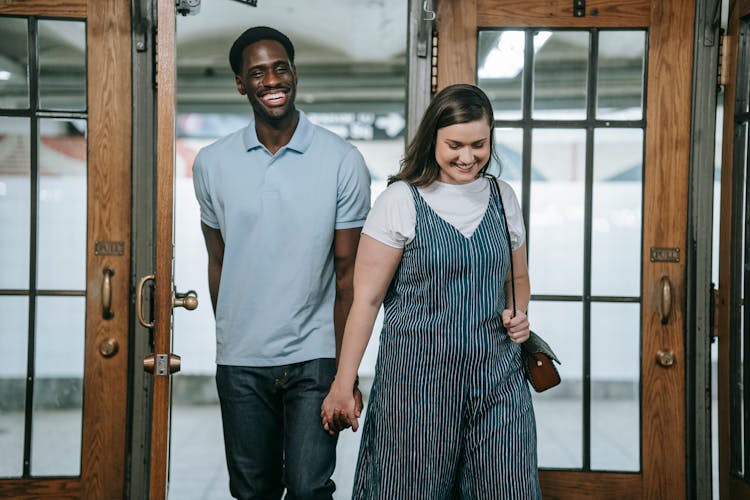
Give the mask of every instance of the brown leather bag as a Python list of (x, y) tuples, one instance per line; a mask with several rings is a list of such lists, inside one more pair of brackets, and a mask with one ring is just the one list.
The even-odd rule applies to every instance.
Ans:
[(522, 355), (524, 366), (524, 372), (527, 379), (536, 392), (542, 392), (560, 384), (561, 380), (559, 373), (553, 362), (553, 360), (559, 364), (559, 361), (547, 343), (538, 335), (532, 331), (528, 340), (522, 344)]

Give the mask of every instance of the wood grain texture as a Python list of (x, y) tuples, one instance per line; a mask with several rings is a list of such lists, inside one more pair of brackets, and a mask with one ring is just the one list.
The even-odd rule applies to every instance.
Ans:
[(37, 500), (41, 498), (60, 499), (78, 499), (82, 498), (81, 489), (81, 480), (70, 478), (65, 479), (3, 479), (0, 483), (0, 498), (4, 498), (18, 500)]
[(741, 0), (738, 2), (738, 6), (737, 8), (739, 15), (740, 18), (746, 17), (746, 16), (750, 15), (750, 0)]
[[(154, 301), (154, 353), (168, 355), (171, 351), (173, 229), (173, 202), (175, 139), (174, 127), (175, 103), (175, 76), (176, 70), (175, 21), (174, 0), (158, 0), (157, 29), (157, 145), (156, 230), (155, 249), (156, 259)], [(151, 430), (151, 442), (149, 495), (151, 500), (166, 498), (169, 442), (169, 423), (171, 376), (154, 376)]]
[[(652, 2), (649, 42), (648, 85), (645, 150), (643, 224), (642, 321), (642, 388), (643, 452), (642, 461), (644, 498), (685, 498), (686, 444), (685, 409), (685, 363), (684, 329), (686, 258), (677, 263), (650, 263), (650, 247), (678, 247), (686, 256), (690, 137), (692, 69), (695, 6), (693, 0), (656, 0)], [(673, 291), (671, 315), (667, 324), (662, 324), (659, 310), (662, 276), (668, 276)], [(673, 350), (677, 360), (672, 367), (664, 368), (656, 363), (658, 350)]]
[(575, 17), (573, 13), (573, 1), (548, 0), (532, 2), (525, 0), (483, 0), (478, 3), (477, 14), (477, 22), (479, 27), (534, 27), (557, 28), (607, 28), (611, 27), (624, 28), (647, 27), (650, 22), (650, 0), (586, 0), (586, 17)]
[(0, 14), (13, 15), (22, 15), (45, 16), (61, 18), (85, 19), (87, 15), (87, 0), (0, 0)]
[[(126, 0), (98, 0), (89, 4), (87, 28), (88, 53), (88, 237), (86, 342), (81, 495), (85, 498), (121, 498), (124, 491), (125, 474), (130, 308), (131, 134), (131, 41), (130, 2)], [(103, 319), (101, 291), (104, 267), (113, 268), (112, 287), (112, 308), (115, 316), (110, 320)], [(124, 256), (95, 256), (93, 247), (96, 241), (124, 241)], [(100, 342), (114, 338), (119, 344), (119, 353), (109, 358), (103, 357), (99, 351)]]
[(555, 471), (540, 471), (540, 481), (543, 494), (545, 500), (563, 499), (568, 500), (586, 499), (595, 500), (639, 500), (643, 498), (641, 488), (641, 476), (637, 474), (629, 474)]
[(449, 85), (457, 83), (476, 83), (476, 55), (477, 21), (476, 17), (477, 5), (477, 0), (440, 0), (437, 4), (437, 12), (438, 54), (437, 87), (438, 91)]

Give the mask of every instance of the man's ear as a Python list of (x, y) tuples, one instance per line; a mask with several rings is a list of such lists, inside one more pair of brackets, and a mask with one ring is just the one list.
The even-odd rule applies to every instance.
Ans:
[(236, 75), (235, 76), (235, 81), (238, 92), (242, 95), (246, 95), (246, 89), (244, 84), (240, 76)]

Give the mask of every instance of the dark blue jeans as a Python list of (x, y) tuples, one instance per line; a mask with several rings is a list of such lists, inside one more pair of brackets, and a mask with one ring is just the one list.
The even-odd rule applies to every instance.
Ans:
[(317, 359), (301, 363), (271, 367), (250, 367), (217, 365), (216, 379), (222, 414), (224, 440), (232, 496), (241, 499), (280, 499), (286, 488), (286, 499), (331, 499), (336, 486), (331, 479), (334, 470), (337, 438), (326, 433), (321, 424), (320, 409), (335, 374), (335, 359)]

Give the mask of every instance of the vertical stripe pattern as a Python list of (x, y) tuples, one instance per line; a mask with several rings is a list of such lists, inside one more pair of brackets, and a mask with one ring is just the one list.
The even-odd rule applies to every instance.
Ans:
[(403, 258), (384, 300), (385, 314), (374, 381), (365, 422), (353, 492), (354, 499), (541, 499), (537, 471), (535, 420), (529, 390), (521, 369), (520, 347), (510, 341), (502, 324), (501, 313), (505, 306), (504, 282), (509, 269), (510, 246), (505, 233), (499, 189), (495, 180), (490, 178), (491, 194), (485, 215), (473, 235), (469, 239), (435, 213), (412, 185), (417, 217), (415, 239), (405, 247)]

